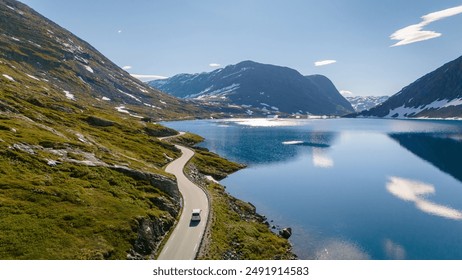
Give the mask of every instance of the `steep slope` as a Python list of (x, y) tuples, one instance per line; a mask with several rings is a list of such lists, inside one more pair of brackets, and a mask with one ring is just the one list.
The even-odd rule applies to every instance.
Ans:
[(305, 77), (295, 70), (285, 67), (257, 63), (252, 61), (244, 61), (234, 65), (230, 65), (222, 69), (218, 69), (209, 73), (191, 74), (180, 74), (168, 79), (152, 81), (147, 84), (153, 87), (181, 98), (192, 98), (220, 104), (232, 104), (241, 106), (250, 110), (257, 109), (274, 113), (280, 112), (287, 113), (307, 113), (319, 115), (326, 114), (342, 115), (353, 112), (353, 109), (347, 100), (342, 97), (330, 80), (323, 76), (315, 75)]
[(384, 103), (367, 111), (361, 112), (358, 116), (373, 117), (402, 118), (410, 117), (417, 118), (447, 118), (462, 117), (462, 56), (448, 63), (419, 79), (392, 96)]
[(92, 104), (96, 106), (111, 107), (114, 111), (117, 106), (121, 112), (133, 110), (140, 114), (157, 118), (170, 118), (198, 114), (200, 110), (170, 96), (154, 90), (133, 77), (110, 61), (90, 45), (37, 13), (19, 2), (10, 0), (1, 0), (0, 5), (0, 64), (2, 68), (0, 75), (1, 85), (14, 84), (18, 92), (27, 92), (28, 96), (39, 100), (44, 97), (77, 104)]
[(163, 238), (173, 225), (180, 209), (180, 199), (175, 179), (161, 169), (180, 153), (173, 145), (161, 142), (155, 137), (175, 134), (175, 131), (150, 122), (150, 118), (179, 117), (187, 116), (182, 111), (183, 102), (148, 88), (125, 73), (87, 44), (19, 2), (8, 0), (0, 0), (0, 241), (0, 259), (141, 259), (154, 257)]
[(355, 110), (357, 112), (361, 112), (363, 111), (368, 110), (381, 104), (386, 101), (389, 97), (390, 96), (345, 96), (345, 97), (350, 103)]

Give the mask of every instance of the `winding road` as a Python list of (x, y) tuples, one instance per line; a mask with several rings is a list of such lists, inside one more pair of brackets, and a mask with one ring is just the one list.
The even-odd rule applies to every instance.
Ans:
[[(174, 145), (183, 152), (181, 157), (171, 162), (166, 168), (166, 172), (173, 174), (177, 179), (179, 190), (183, 198), (183, 209), (179, 220), (173, 232), (164, 246), (158, 257), (159, 260), (191, 260), (195, 259), (198, 250), (204, 233), (209, 212), (208, 199), (204, 191), (199, 187), (190, 181), (184, 174), (183, 170), (187, 162), (193, 157), (194, 153), (191, 149), (178, 145)], [(202, 210), (200, 222), (191, 222), (191, 213), (194, 208), (199, 208)], [(166, 139), (167, 137), (159, 139)]]

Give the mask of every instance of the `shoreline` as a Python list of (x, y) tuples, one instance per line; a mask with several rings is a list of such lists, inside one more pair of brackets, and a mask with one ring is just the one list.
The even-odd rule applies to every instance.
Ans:
[[(199, 249), (197, 259), (205, 260), (216, 259), (247, 259), (251, 260), (258, 259), (297, 259), (297, 257), (293, 252), (293, 246), (289, 241), (271, 230), (271, 226), (264, 215), (259, 214), (254, 206), (249, 202), (245, 202), (237, 198), (226, 192), (226, 188), (217, 181), (225, 178), (225, 177), (246, 167), (245, 165), (234, 163), (216, 154), (202, 148), (193, 147), (205, 139), (197, 135), (188, 133), (195, 141), (186, 141), (180, 138), (172, 138), (173, 142), (180, 139), (179, 144), (185, 145), (185, 141), (189, 143), (188, 147), (195, 151), (195, 155), (188, 163), (185, 167), (184, 173), (193, 182), (205, 190), (208, 195), (211, 206), (205, 233)], [(216, 238), (219, 234), (223, 234), (223, 227), (236, 227), (236, 232), (247, 232), (258, 232), (257, 237), (253, 240), (249, 240), (249, 234), (244, 234), (248, 236), (240, 236), (232, 230), (227, 229), (224, 234), (220, 239)], [(223, 164), (220, 168), (204, 170), (204, 168), (210, 168), (199, 164), (201, 157), (206, 157), (205, 163), (210, 163), (215, 164), (219, 162)], [(253, 254), (246, 250), (256, 245), (263, 248), (267, 247), (263, 252), (254, 254), (252, 258), (247, 257)], [(271, 240), (271, 246), (278, 244), (281, 246), (272, 252), (267, 240)], [(257, 242), (261, 238), (262, 242)], [(187, 134), (184, 138), (188, 138)]]

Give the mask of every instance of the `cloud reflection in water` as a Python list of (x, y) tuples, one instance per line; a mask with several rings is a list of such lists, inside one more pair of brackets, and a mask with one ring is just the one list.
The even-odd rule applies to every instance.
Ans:
[(430, 201), (425, 198), (426, 195), (435, 193), (435, 188), (433, 185), (421, 182), (403, 178), (397, 177), (390, 177), (388, 182), (386, 186), (388, 192), (397, 197), (403, 200), (407, 201), (414, 202), (417, 209), (429, 214), (438, 216), (449, 219), (458, 220), (462, 220), (462, 212), (458, 210), (439, 204)]
[(334, 162), (332, 158), (330, 158), (324, 150), (319, 148), (313, 148), (312, 152), (313, 162), (314, 166), (322, 168), (331, 168), (334, 166)]
[(385, 253), (389, 259), (399, 260), (403, 260), (406, 259), (406, 251), (403, 246), (400, 245), (396, 243), (389, 239), (386, 239), (384, 242), (384, 247)]

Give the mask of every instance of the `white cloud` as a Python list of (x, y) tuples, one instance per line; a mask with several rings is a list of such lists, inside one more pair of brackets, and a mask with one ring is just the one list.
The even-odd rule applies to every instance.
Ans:
[(321, 60), (323, 61), (318, 61), (314, 62), (314, 65), (318, 67), (321, 66), (323, 66), (335, 63), (338, 61), (335, 60)]
[(122, 33), (122, 30), (118, 30), (118, 32), (117, 30), (118, 34)]
[(122, 69), (127, 70), (133, 69), (132, 68), (132, 66), (130, 66), (126, 65), (128, 66), (123, 66)]
[(212, 67), (217, 68), (215, 67), (220, 67), (221, 65), (217, 63), (210, 63), (209, 66)]
[(167, 79), (168, 77), (158, 75), (154, 75), (138, 74), (132, 74), (130, 75), (144, 82), (147, 81), (162, 79)]
[(390, 39), (399, 41), (391, 47), (405, 45), (417, 42), (431, 39), (436, 38), (441, 36), (443, 34), (433, 31), (423, 30), (424, 27), (433, 22), (449, 17), (457, 15), (462, 13), (462, 5), (455, 7), (435, 12), (422, 16), (422, 20), (420, 23), (407, 26), (394, 32), (390, 37)]
[(346, 96), (351, 96), (353, 93), (351, 91), (345, 90), (340, 90), (339, 93), (340, 91), (341, 95)]

